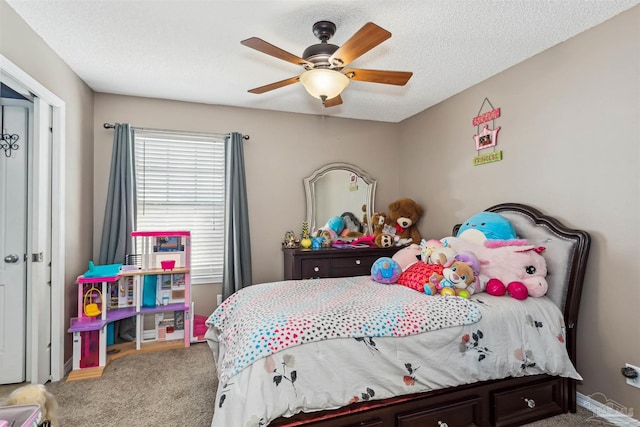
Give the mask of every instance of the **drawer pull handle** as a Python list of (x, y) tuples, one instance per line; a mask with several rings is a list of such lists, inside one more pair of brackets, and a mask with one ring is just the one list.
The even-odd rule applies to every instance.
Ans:
[(536, 405), (535, 400), (531, 399), (523, 398), (523, 399), (527, 404), (528, 407), (532, 409), (535, 408)]
[(361, 264), (361, 260), (360, 259), (356, 259), (355, 262), (356, 265), (360, 265)]
[(318, 266), (316, 266), (315, 268), (314, 266), (314, 271), (317, 272), (320, 270)]
[(438, 421), (438, 426), (441, 427), (448, 427), (448, 424), (446, 422)]

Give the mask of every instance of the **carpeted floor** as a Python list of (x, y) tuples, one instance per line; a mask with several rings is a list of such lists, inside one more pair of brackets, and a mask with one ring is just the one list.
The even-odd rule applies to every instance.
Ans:
[[(101, 378), (69, 382), (62, 381), (47, 384), (48, 390), (56, 396), (60, 407), (61, 423), (63, 427), (126, 427), (170, 426), (209, 427), (212, 419), (217, 382), (214, 371), (212, 355), (207, 343), (197, 343), (186, 349), (179, 349), (126, 356), (110, 363)], [(566, 427), (612, 425), (594, 418), (593, 414), (580, 407), (577, 414), (565, 414), (527, 425), (527, 427)], [(12, 387), (1, 387), (0, 392), (0, 406), (4, 401)]]
[(109, 364), (101, 378), (68, 382), (63, 381), (47, 384), (48, 390), (55, 395), (59, 403), (61, 423), (62, 427), (94, 427), (203, 426), (210, 426), (212, 420), (217, 382), (213, 366), (213, 359), (211, 351), (206, 343), (197, 343), (186, 349), (178, 349), (132, 355), (115, 360)]

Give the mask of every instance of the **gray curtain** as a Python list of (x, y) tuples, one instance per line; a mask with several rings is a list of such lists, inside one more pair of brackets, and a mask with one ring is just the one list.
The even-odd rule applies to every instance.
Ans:
[(252, 280), (251, 265), (251, 254), (249, 224), (243, 148), (243, 138), (241, 134), (235, 132), (227, 136), (225, 142), (225, 218), (223, 280), (222, 295), (223, 300), (242, 288), (251, 285)]
[(99, 260), (99, 265), (123, 263), (125, 254), (133, 254), (134, 250), (130, 233), (135, 230), (136, 218), (136, 188), (134, 150), (134, 129), (128, 124), (121, 124), (115, 123), (114, 136), (108, 191), (103, 226)]

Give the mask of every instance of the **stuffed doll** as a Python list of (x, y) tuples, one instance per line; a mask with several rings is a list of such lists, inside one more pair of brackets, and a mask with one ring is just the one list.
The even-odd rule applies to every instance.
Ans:
[(410, 198), (401, 198), (389, 204), (388, 216), (396, 230), (395, 235), (402, 239), (407, 239), (406, 242), (419, 244), (421, 242), (422, 238), (417, 227), (417, 222), (423, 214), (423, 208)]
[(424, 289), (425, 294), (433, 295), (439, 293), (444, 296), (456, 295), (461, 297), (466, 298), (475, 293), (479, 286), (478, 281), (480, 265), (475, 255), (469, 252), (461, 252), (443, 265), (442, 274), (433, 273), (430, 278), (429, 283)]
[(456, 254), (455, 250), (453, 248), (446, 246), (440, 241), (435, 239), (430, 239), (428, 240), (422, 239), (420, 245), (422, 249), (421, 256), (422, 261), (429, 264), (439, 264), (443, 265), (454, 258)]

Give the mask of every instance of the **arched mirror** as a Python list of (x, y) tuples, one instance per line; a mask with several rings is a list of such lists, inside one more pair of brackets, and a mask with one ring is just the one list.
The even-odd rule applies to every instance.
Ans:
[(311, 231), (324, 226), (332, 216), (340, 216), (346, 212), (350, 212), (361, 221), (365, 218), (368, 225), (374, 204), (376, 180), (357, 166), (347, 163), (332, 163), (324, 166), (315, 171), (312, 175), (304, 179), (304, 185), (306, 196), (306, 205), (307, 221)]

